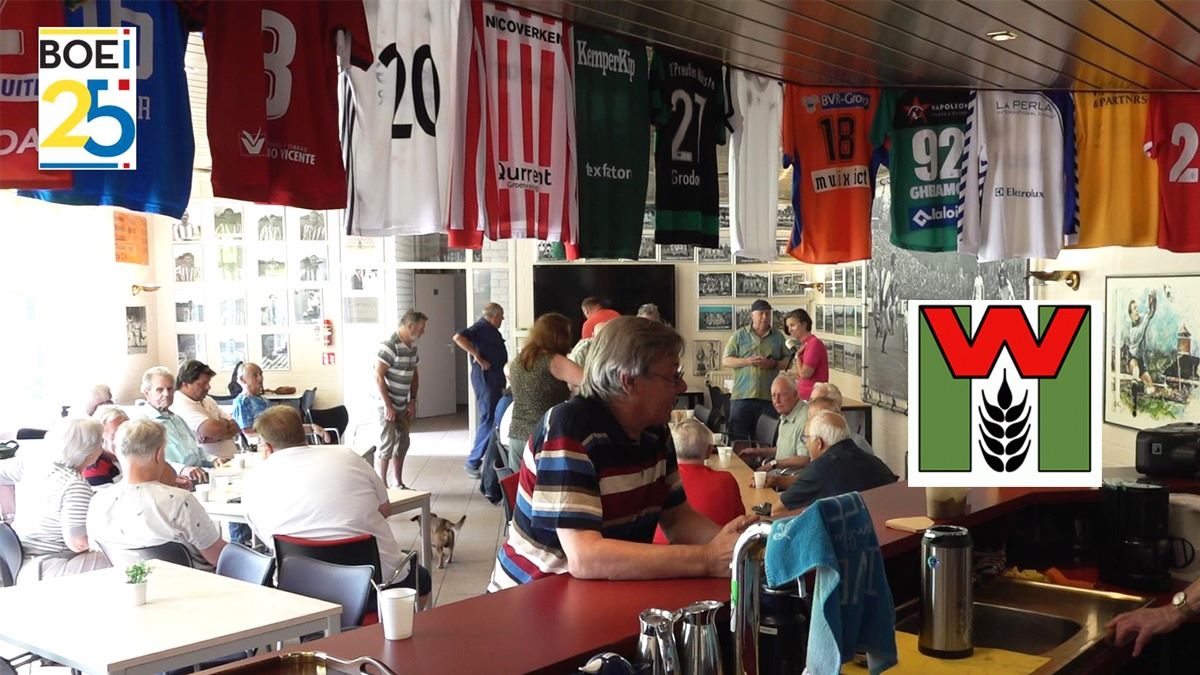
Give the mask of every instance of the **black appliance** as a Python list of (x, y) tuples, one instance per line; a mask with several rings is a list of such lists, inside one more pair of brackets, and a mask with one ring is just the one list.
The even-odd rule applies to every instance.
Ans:
[(1165, 485), (1153, 482), (1109, 479), (1104, 481), (1101, 488), (1102, 508), (1099, 549), (1099, 571), (1101, 581), (1132, 589), (1145, 590), (1164, 590), (1170, 582), (1169, 572), (1174, 560), (1171, 540), (1168, 535), (1169, 491)]
[(1146, 476), (1191, 478), (1200, 475), (1200, 424), (1190, 423), (1175, 423), (1170, 425), (1138, 431), (1136, 438), (1136, 470)]
[(606, 307), (613, 309), (622, 315), (633, 316), (643, 303), (653, 303), (658, 306), (662, 319), (669, 324), (676, 325), (675, 267), (670, 264), (572, 264), (541, 264), (533, 266), (533, 296), (535, 317), (550, 312), (562, 313), (572, 321), (574, 338), (578, 339), (583, 319), (580, 302), (588, 296), (598, 297)]
[(761, 613), (758, 642), (759, 656), (758, 671), (760, 675), (800, 675), (805, 671), (808, 636), (808, 621), (811, 614), (811, 596), (804, 591), (803, 580), (790, 582), (778, 588), (767, 586), (765, 573), (761, 582)]

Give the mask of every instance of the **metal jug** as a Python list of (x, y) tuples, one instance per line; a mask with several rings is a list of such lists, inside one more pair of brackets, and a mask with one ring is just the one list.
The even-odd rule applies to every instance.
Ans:
[(638, 662), (652, 664), (651, 675), (682, 675), (674, 632), (680, 613), (662, 609), (652, 608), (641, 612), (639, 616), (640, 629), (638, 644)]
[(724, 603), (713, 600), (695, 602), (682, 609), (682, 643), (680, 653), (683, 675), (723, 675), (716, 621), (716, 615)]
[(939, 525), (926, 530), (921, 543), (922, 569), (922, 623), (917, 646), (921, 653), (939, 658), (964, 658), (973, 654), (973, 613), (972, 542), (968, 529), (959, 526)]

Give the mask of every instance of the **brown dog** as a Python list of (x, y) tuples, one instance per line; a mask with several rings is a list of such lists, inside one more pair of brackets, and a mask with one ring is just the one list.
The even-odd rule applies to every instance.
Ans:
[[(452, 561), (457, 533), (461, 530), (466, 518), (464, 514), (456, 523), (431, 513), (431, 544), (438, 562), (437, 568), (442, 569)], [(419, 522), (421, 516), (414, 516), (410, 520), (414, 522)]]

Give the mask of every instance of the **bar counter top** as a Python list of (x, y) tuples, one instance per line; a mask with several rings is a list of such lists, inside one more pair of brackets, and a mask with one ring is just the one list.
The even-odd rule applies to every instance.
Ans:
[[(729, 580), (716, 578), (643, 581), (586, 581), (564, 575), (446, 605), (416, 615), (412, 639), (389, 642), (383, 639), (381, 625), (369, 626), (308, 643), (291, 651), (323, 651), (342, 658), (372, 656), (391, 666), (398, 674), (568, 672), (596, 653), (611, 650), (631, 656), (635, 650), (639, 611), (649, 607), (679, 608), (699, 599), (729, 599)], [(1099, 501), (1099, 490), (1087, 488), (974, 488), (968, 495), (968, 514), (946, 522), (974, 527), (1026, 508), (1049, 504), (1084, 504)], [(899, 482), (862, 493), (871, 513), (884, 558), (890, 558), (918, 549), (921, 535), (889, 529), (883, 523), (892, 518), (925, 514), (924, 490)], [(1174, 491), (1200, 492), (1200, 483), (1171, 481)], [(1115, 470), (1112, 475), (1134, 477), (1132, 470)]]

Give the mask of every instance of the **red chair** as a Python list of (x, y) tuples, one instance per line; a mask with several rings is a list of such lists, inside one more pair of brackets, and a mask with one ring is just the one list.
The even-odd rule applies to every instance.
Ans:
[(505, 499), (505, 516), (507, 521), (511, 521), (514, 513), (519, 482), (519, 473), (514, 473), (499, 480)]

